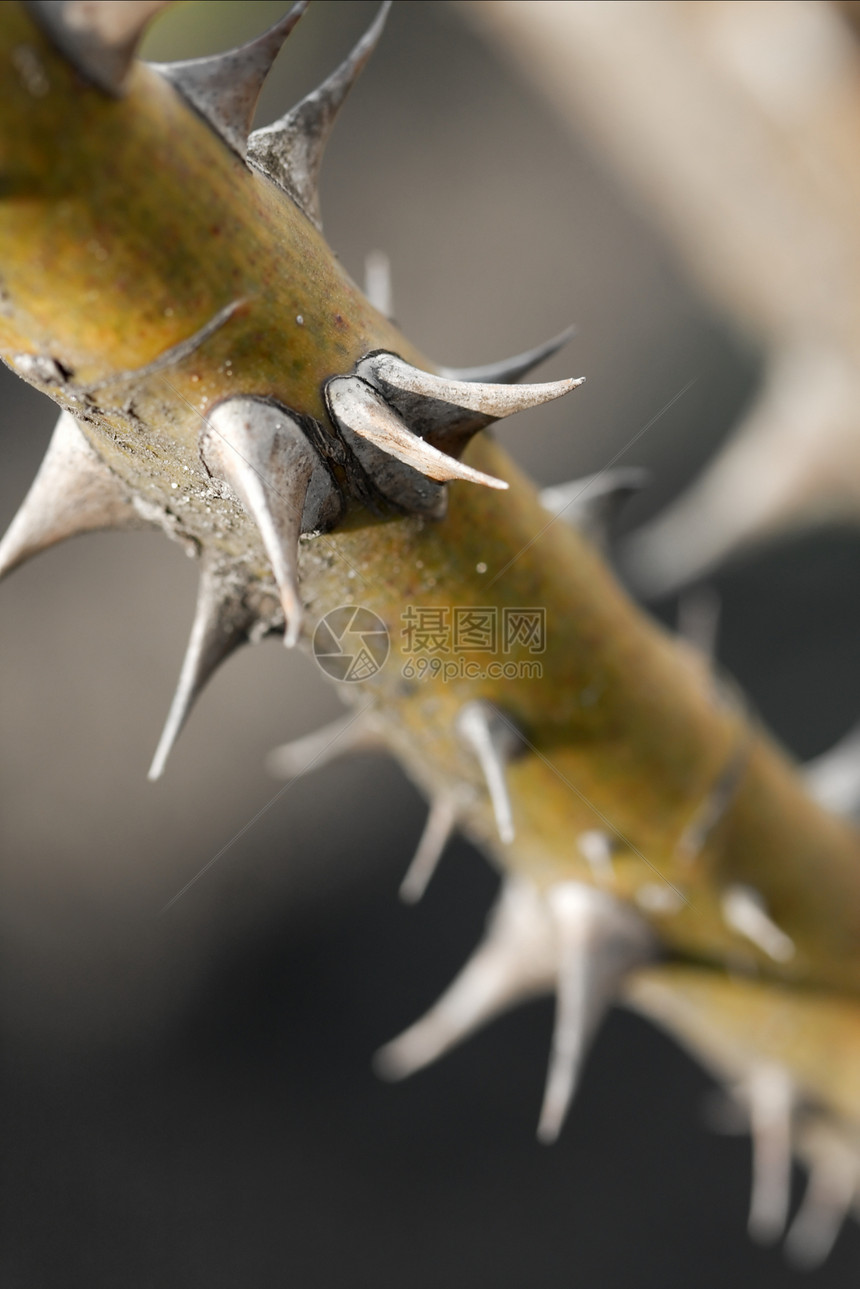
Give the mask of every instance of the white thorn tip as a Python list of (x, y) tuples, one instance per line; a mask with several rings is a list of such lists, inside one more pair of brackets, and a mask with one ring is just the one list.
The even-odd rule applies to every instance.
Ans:
[(766, 1064), (753, 1071), (748, 1080), (746, 1089), (750, 1110), (750, 1124), (753, 1152), (752, 1192), (748, 1225), (750, 1236), (760, 1243), (772, 1243), (782, 1234), (787, 1218), (790, 1195), (792, 1155), (792, 1118), (794, 1095), (790, 1077), (781, 1066)]
[(800, 1269), (811, 1270), (821, 1265), (829, 1255), (855, 1199), (860, 1181), (860, 1161), (851, 1149), (835, 1138), (831, 1138), (812, 1158), (806, 1192), (785, 1240), (785, 1251), (789, 1261)]
[(422, 898), (435, 872), (442, 855), (452, 835), (457, 823), (457, 809), (454, 800), (449, 796), (443, 794), (432, 802), (425, 826), (415, 854), (403, 879), (399, 891), (400, 897), (405, 903), (414, 904)]
[(266, 769), (275, 777), (288, 780), (300, 777), (311, 769), (321, 768), (342, 756), (352, 752), (370, 750), (385, 750), (386, 744), (367, 713), (358, 717), (348, 714), (309, 734), (272, 750), (266, 759)]
[(584, 377), (540, 384), (522, 385), (488, 384), (465, 381), (452, 381), (415, 367), (393, 354), (379, 353), (363, 359), (357, 367), (358, 374), (372, 381), (397, 390), (446, 403), (497, 419), (534, 407), (565, 395), (584, 383)]
[(761, 896), (750, 887), (738, 884), (728, 887), (722, 898), (722, 908), (724, 919), (728, 927), (748, 940), (774, 961), (786, 964), (793, 959), (796, 951), (793, 940), (775, 924), (768, 914)]
[(473, 469), (434, 447), (414, 433), (378, 393), (360, 379), (353, 377), (339, 377), (330, 381), (327, 387), (327, 397), (332, 415), (341, 428), (351, 432), (380, 451), (417, 471), (428, 478), (441, 482), (461, 480), (499, 489), (508, 489), (507, 482)]
[(537, 1132), (538, 1140), (549, 1145), (557, 1139), (576, 1089), (585, 1054), (602, 1019), (617, 994), (621, 981), (633, 968), (650, 960), (654, 953), (653, 937), (646, 923), (624, 903), (581, 882), (563, 882), (549, 889), (546, 898), (555, 929), (557, 984), (557, 1004), (547, 1082)]
[(551, 989), (554, 973), (551, 926), (543, 899), (537, 889), (522, 880), (510, 879), (504, 885), (500, 898), (490, 914), (485, 935), (472, 957), (435, 1005), (421, 1019), (378, 1052), (373, 1065), (381, 1076), (393, 1080), (406, 1077), (431, 1063), (496, 1016), (520, 1002)]
[(457, 731), (478, 760), (490, 800), (499, 837), (504, 844), (512, 843), (515, 836), (512, 807), (507, 785), (506, 770), (508, 762), (522, 750), (523, 744), (513, 725), (492, 705), (480, 699), (464, 705), (457, 718)]
[(588, 864), (596, 884), (603, 887), (612, 887), (614, 880), (614, 872), (612, 860), (612, 838), (605, 832), (598, 829), (581, 832), (577, 839), (578, 850)]

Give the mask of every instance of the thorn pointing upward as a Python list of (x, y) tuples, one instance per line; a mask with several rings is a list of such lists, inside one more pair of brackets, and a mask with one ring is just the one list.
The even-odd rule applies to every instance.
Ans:
[(317, 228), (321, 228), (318, 182), (325, 147), (340, 109), (371, 55), (381, 35), (392, 0), (385, 0), (370, 27), (346, 59), (324, 82), (277, 122), (254, 132), (248, 141), (248, 160), (286, 191)]
[(153, 65), (192, 105), (240, 157), (246, 157), (249, 135), (258, 99), (266, 78), (281, 48), (307, 7), (308, 0), (298, 0), (286, 15), (260, 36), (240, 47), (211, 57)]
[(538, 346), (513, 357), (493, 363), (466, 368), (455, 368), (443, 367), (439, 369), (442, 377), (450, 381), (490, 383), (513, 383), (551, 357), (568, 343), (576, 333), (576, 327), (570, 326), (556, 336)]
[(68, 538), (87, 532), (106, 528), (125, 529), (141, 527), (145, 524), (119, 479), (98, 456), (71, 415), (63, 411), (56, 425), (45, 457), (27, 496), (0, 544), (0, 578), (29, 558)]

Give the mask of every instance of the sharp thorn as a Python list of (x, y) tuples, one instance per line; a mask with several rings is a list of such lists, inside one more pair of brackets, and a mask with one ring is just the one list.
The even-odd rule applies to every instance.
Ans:
[(248, 141), (248, 159), (289, 194), (317, 228), (321, 228), (318, 182), (324, 150), (340, 109), (371, 55), (381, 35), (392, 0), (385, 0), (370, 27), (343, 63), (315, 90), (278, 121), (253, 133)]
[(152, 64), (173, 85), (241, 158), (246, 156), (249, 136), (258, 99), (266, 78), (281, 48), (307, 7), (308, 0), (298, 0), (286, 15), (267, 31), (241, 47), (214, 56), (163, 64)]
[(266, 758), (266, 768), (274, 777), (287, 780), (298, 778), (310, 770), (320, 768), (351, 752), (385, 750), (386, 745), (369, 715), (358, 717), (348, 714), (310, 734), (273, 749)]
[(0, 578), (29, 558), (68, 538), (87, 532), (105, 528), (126, 529), (145, 526), (145, 521), (134, 505), (124, 486), (92, 448), (74, 418), (64, 411), (57, 423), (44, 459), (29, 492), (0, 544)]
[(490, 384), (446, 379), (415, 367), (393, 354), (377, 353), (368, 356), (357, 365), (356, 373), (384, 391), (393, 390), (451, 404), (456, 407), (497, 419), (534, 407), (567, 394), (584, 383), (585, 378), (581, 378), (527, 385)]
[(784, 1230), (789, 1207), (792, 1158), (792, 1119), (794, 1095), (790, 1078), (782, 1067), (766, 1063), (754, 1070), (747, 1081), (745, 1090), (750, 1109), (750, 1127), (753, 1151), (753, 1168), (751, 1202), (748, 1224), (749, 1236), (761, 1243), (771, 1243), (777, 1240)]
[(736, 884), (727, 888), (722, 897), (722, 910), (724, 919), (728, 927), (745, 938), (776, 962), (786, 963), (795, 956), (795, 945), (791, 938), (776, 925), (769, 916), (759, 893), (746, 885)]
[(24, 0), (33, 18), (59, 51), (82, 76), (107, 94), (118, 98), (121, 94), (137, 48), (149, 22), (170, 0), (103, 0), (99, 3), (82, 3), (78, 0)]
[(244, 602), (245, 578), (208, 560), (202, 566), (194, 620), (177, 687), (170, 709), (148, 776), (151, 781), (161, 778), (168, 757), (184, 725), (197, 698), (218, 667), (246, 640), (256, 617)]
[(442, 794), (432, 802), (424, 830), (415, 853), (400, 887), (400, 897), (405, 903), (415, 904), (422, 898), (434, 874), (446, 846), (456, 827), (458, 815), (456, 803), (451, 795)]
[(374, 1064), (379, 1075), (392, 1080), (404, 1078), (429, 1064), (499, 1014), (526, 999), (550, 990), (553, 979), (552, 928), (539, 890), (522, 880), (508, 879), (488, 920), (485, 935), (472, 957), (435, 1005), (417, 1022), (378, 1052)]
[[(341, 428), (424, 476), (440, 482), (463, 480), (499, 489), (507, 489), (507, 483), (463, 464), (455, 458), (435, 448), (415, 434), (375, 390), (356, 377), (340, 377), (329, 381), (326, 390), (329, 406), (333, 417)], [(351, 440), (359, 460), (373, 468), (372, 459), (362, 455), (358, 444)]]
[(498, 362), (466, 368), (440, 367), (439, 374), (448, 381), (487, 383), (513, 383), (542, 363), (550, 358), (570, 341), (576, 333), (576, 326), (570, 326), (548, 341), (518, 355)]
[(650, 482), (650, 471), (635, 467), (625, 467), (612, 470), (606, 470), (574, 480), (566, 484), (548, 487), (541, 491), (540, 500), (545, 509), (581, 532), (590, 540), (602, 547), (607, 545), (614, 524), (620, 511), (628, 500)]
[(317, 507), (326, 502), (325, 486), (329, 480), (321, 461), (294, 419), (284, 410), (255, 399), (240, 397), (222, 403), (209, 415), (201, 442), (202, 456), (211, 474), (229, 484), (258, 528), (276, 580), (285, 617), (285, 644), (291, 648), (298, 640), (303, 611), (298, 586), (298, 544), (301, 533), (316, 526), (317, 514), (309, 518), (308, 506)]
[(365, 295), (374, 308), (387, 319), (392, 319), (394, 314), (391, 269), (389, 257), (383, 251), (375, 250), (367, 255), (365, 261)]
[(506, 766), (522, 749), (522, 743), (510, 722), (504, 718), (498, 710), (485, 701), (477, 700), (466, 704), (460, 711), (457, 718), (457, 732), (474, 753), (479, 763), (490, 799), (500, 840), (505, 844), (511, 844), (515, 835), (511, 803), (506, 780)]
[(537, 1132), (539, 1140), (548, 1145), (557, 1139), (574, 1094), (585, 1055), (599, 1025), (614, 1000), (624, 977), (634, 968), (647, 962), (654, 956), (653, 938), (647, 924), (622, 902), (583, 883), (567, 882), (551, 887), (546, 896), (555, 931), (557, 974), (557, 995), (556, 1014), (546, 1089)]

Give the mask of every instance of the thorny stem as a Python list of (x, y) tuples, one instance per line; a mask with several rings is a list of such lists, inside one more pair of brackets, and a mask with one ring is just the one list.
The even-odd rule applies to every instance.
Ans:
[[(392, 637), (392, 656), (379, 674), (350, 690), (349, 698), (373, 704), (380, 731), (418, 784), (433, 797), (466, 793), (465, 830), (501, 864), (543, 887), (563, 879), (593, 880), (576, 838), (597, 828), (614, 836), (614, 894), (633, 903), (644, 884), (664, 883), (682, 895), (676, 912), (650, 915), (665, 948), (703, 969), (651, 969), (661, 989), (682, 998), (691, 979), (701, 1008), (728, 1035), (756, 1047), (749, 1021), (761, 996), (778, 995), (795, 1028), (767, 1041), (813, 1093), (850, 1116), (860, 1111), (857, 1093), (834, 1092), (825, 1054), (810, 1060), (810, 1002), (833, 992), (828, 1006), (854, 1034), (860, 985), (860, 848), (855, 830), (808, 799), (792, 767), (699, 659), (644, 617), (621, 590), (592, 547), (562, 522), (549, 523), (532, 487), (491, 440), (470, 447), (470, 464), (510, 481), (506, 494), (454, 482), (445, 519), (377, 518), (355, 505), (338, 531), (302, 544), (301, 587), (311, 625), (333, 607), (358, 602), (381, 616)], [(309, 220), (269, 180), (245, 166), (160, 76), (138, 64), (125, 97), (114, 100), (83, 82), (16, 5), (6, 5), (0, 30), (0, 352), (9, 365), (78, 417), (95, 449), (123, 481), (160, 511), (174, 536), (240, 560), (271, 582), (257, 532), (231, 497), (219, 496), (199, 459), (198, 438), (208, 412), (221, 398), (240, 393), (272, 398), (330, 428), (321, 386), (372, 350), (388, 349), (429, 370), (429, 365), (348, 279)], [(546, 650), (537, 657), (516, 645), (508, 661), (540, 664), (541, 676), (408, 679), (401, 616), (408, 605), (446, 609), (470, 605), (546, 610)], [(474, 759), (455, 734), (457, 712), (476, 698), (493, 703), (524, 736), (524, 753), (508, 767), (516, 839), (500, 844)], [(723, 892), (736, 883), (753, 889), (797, 950), (790, 961), (776, 962), (739, 938), (723, 919)], [(652, 1007), (697, 1046), (699, 1038), (679, 1007)], [(477, 652), (460, 656), (480, 669), (485, 658)], [(721, 811), (708, 806), (722, 792)]]

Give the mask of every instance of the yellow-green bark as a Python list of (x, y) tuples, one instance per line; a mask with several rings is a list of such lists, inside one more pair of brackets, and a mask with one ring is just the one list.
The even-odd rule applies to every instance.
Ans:
[[(740, 704), (695, 655), (639, 613), (586, 540), (541, 509), (534, 489), (487, 436), (470, 447), (468, 461), (511, 482), (503, 494), (455, 482), (445, 520), (371, 516), (354, 503), (337, 532), (303, 543), (302, 588), (310, 625), (335, 606), (356, 601), (377, 612), (391, 631), (392, 656), (376, 678), (348, 689), (351, 702), (373, 704), (386, 737), (415, 780), (430, 793), (472, 783), (466, 829), (500, 864), (545, 886), (565, 878), (593, 880), (576, 844), (581, 831), (604, 826), (616, 836), (615, 893), (633, 902), (644, 884), (669, 883), (684, 896), (680, 911), (651, 917), (663, 945), (697, 965), (682, 981), (707, 1029), (732, 1036), (742, 1016), (745, 1045), (755, 1048), (763, 985), (743, 974), (790, 982), (778, 996), (792, 1039), (781, 1044), (781, 1057), (817, 1095), (849, 1117), (860, 1118), (860, 1087), (832, 1084), (827, 1051), (812, 1057), (825, 1026), (828, 1044), (854, 1046), (860, 986), (860, 846), (855, 830), (810, 802), (786, 758), (748, 722)], [(314, 227), (278, 188), (240, 161), (157, 73), (137, 65), (125, 96), (115, 100), (84, 84), (15, 5), (6, 5), (0, 27), (0, 286), (0, 353), (32, 380), (25, 356), (49, 357), (67, 377), (40, 381), (48, 394), (80, 418), (95, 449), (129, 488), (171, 515), (178, 536), (244, 560), (267, 581), (265, 556), (253, 525), (235, 504), (214, 495), (196, 445), (207, 411), (230, 394), (268, 396), (319, 421), (330, 430), (321, 387), (372, 349), (385, 349), (430, 366), (349, 280)], [(510, 660), (540, 662), (541, 678), (443, 679), (404, 677), (403, 612), (409, 606), (543, 607), (547, 614), (547, 649), (538, 657), (514, 652)], [(454, 720), (463, 703), (477, 697), (494, 702), (524, 734), (528, 748), (510, 768), (516, 841), (502, 846), (472, 757), (455, 737)], [(731, 882), (756, 889), (798, 952), (788, 964), (776, 964), (725, 926), (720, 899)], [(699, 853), (691, 854), (683, 841), (713, 789), (739, 757), (744, 763), (737, 790)], [(229, 310), (192, 352), (155, 370), (142, 371)], [(42, 94), (18, 70), (22, 45), (40, 62), (48, 89)]]

